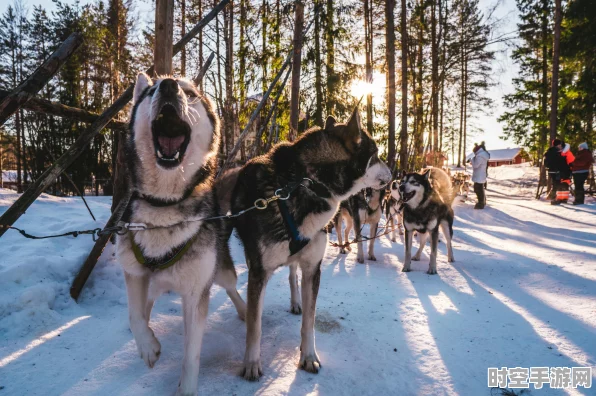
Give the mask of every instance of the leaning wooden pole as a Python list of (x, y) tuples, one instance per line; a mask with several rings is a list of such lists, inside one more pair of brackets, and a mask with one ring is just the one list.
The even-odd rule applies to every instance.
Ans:
[[(65, 105), (58, 102), (42, 99), (38, 97), (33, 97), (21, 106), (22, 109), (44, 114), (73, 119), (77, 121), (91, 124), (97, 120), (99, 116), (99, 114), (78, 108)], [(112, 120), (106, 126), (106, 128), (121, 130), (129, 128), (127, 122)], [(0, 101), (10, 95), (10, 91), (0, 90)]]
[[(11, 226), (21, 216), (40, 194), (52, 185), (55, 179), (77, 159), (84, 151), (87, 146), (92, 140), (109, 122), (113, 118), (121, 111), (132, 98), (134, 87), (134, 83), (107, 109), (103, 112), (93, 124), (83, 132), (67, 152), (63, 155), (34, 182), (29, 188), (0, 218), (0, 224), (6, 226)], [(186, 35), (174, 45), (173, 55), (175, 55), (209, 22), (228, 4), (230, 0), (223, 0), (215, 7)], [(0, 237), (5, 233), (8, 228), (4, 227), (0, 227)], [(152, 65), (147, 71), (147, 74), (152, 75), (154, 68)]]
[[(94, 268), (111, 237), (111, 234), (107, 234), (99, 237), (84, 263), (74, 279), (70, 289), (70, 295), (76, 302), (86, 282)], [(121, 219), (129, 203), (131, 196), (131, 191), (128, 191), (122, 198), (106, 224), (106, 227), (116, 226)]]
[(24, 81), (11, 92), (12, 93), (0, 101), (0, 126), (4, 124), (21, 106), (35, 96), (56, 73), (64, 63), (79, 47), (83, 42), (83, 35), (79, 33), (72, 33), (44, 63), (40, 66)]
[(293, 63), (291, 91), (290, 104), (290, 121), (289, 140), (293, 141), (298, 135), (299, 109), (300, 85), (300, 78), (302, 54), (303, 33), (304, 19), (304, 3), (300, 0), (296, 0), (295, 5), (295, 20), (293, 44)]

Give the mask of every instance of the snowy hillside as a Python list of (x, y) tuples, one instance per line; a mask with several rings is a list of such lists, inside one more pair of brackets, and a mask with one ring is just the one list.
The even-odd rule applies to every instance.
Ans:
[[(212, 288), (208, 328), (202, 353), (199, 392), (206, 395), (303, 395), (311, 393), (325, 395), (491, 395), (487, 382), (487, 367), (590, 366), (596, 369), (596, 202), (588, 196), (587, 205), (551, 207), (546, 201), (533, 201), (537, 169), (524, 165), (489, 169), (488, 206), (484, 211), (473, 210), (473, 200), (457, 203), (454, 233), (455, 264), (447, 263), (444, 243), (440, 244), (437, 276), (428, 276), (428, 246), (421, 262), (413, 262), (411, 273), (401, 273), (404, 246), (385, 237), (377, 241), (376, 262), (357, 263), (355, 253), (339, 257), (336, 248), (328, 247), (324, 262), (317, 310), (316, 343), (323, 366), (318, 376), (299, 370), (300, 317), (289, 313), (288, 268), (281, 268), (268, 284), (263, 317), (262, 357), (264, 376), (255, 384), (238, 377), (243, 362), (245, 327), (222, 288)], [(173, 395), (179, 380), (183, 351), (183, 330), (180, 297), (172, 293), (160, 297), (152, 314), (151, 325), (162, 345), (162, 355), (153, 369), (148, 369), (139, 357), (128, 325), (127, 298), (121, 270), (109, 245), (77, 304), (69, 298), (70, 283), (93, 244), (90, 236), (34, 241), (27, 240), (13, 230), (0, 237), (0, 395)], [(47, 234), (102, 226), (109, 216), (110, 197), (87, 198), (99, 221), (93, 222), (79, 198), (59, 198), (43, 195), (15, 225), (32, 233)], [(247, 269), (241, 246), (233, 239), (233, 254), (239, 276), (240, 294), (246, 296)], [(557, 390), (546, 387), (538, 391), (531, 386), (530, 395), (596, 394), (594, 390), (577, 389)], [(0, 190), (0, 214), (18, 197), (10, 190)]]

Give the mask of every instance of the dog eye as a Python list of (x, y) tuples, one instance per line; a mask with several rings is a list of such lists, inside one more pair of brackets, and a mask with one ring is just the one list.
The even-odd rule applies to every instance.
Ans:
[(186, 97), (195, 98), (198, 96), (196, 92), (189, 90), (187, 91), (185, 91), (185, 94), (188, 96)]

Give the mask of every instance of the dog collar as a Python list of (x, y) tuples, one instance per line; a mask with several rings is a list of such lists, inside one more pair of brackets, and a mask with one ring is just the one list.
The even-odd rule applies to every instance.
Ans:
[(138, 262), (152, 271), (164, 270), (172, 266), (178, 262), (188, 250), (196, 238), (198, 234), (196, 234), (179, 247), (175, 248), (168, 254), (159, 259), (149, 258), (145, 258), (141, 249), (135, 241), (132, 233), (129, 233), (133, 252)]

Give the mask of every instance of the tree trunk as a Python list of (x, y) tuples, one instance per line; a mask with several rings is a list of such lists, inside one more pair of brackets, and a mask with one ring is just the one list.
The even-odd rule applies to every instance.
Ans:
[(327, 0), (326, 7), (326, 22), (325, 26), (326, 48), (326, 52), (327, 56), (326, 63), (326, 112), (328, 116), (333, 114), (335, 106), (335, 102), (336, 78), (335, 74), (334, 37), (334, 0)]
[[(396, 110), (395, 79), (395, 31), (394, 16), (395, 0), (385, 0), (386, 43), (387, 75), (387, 90), (388, 112), (388, 147), (387, 162), (390, 169), (393, 170), (395, 166), (395, 137), (396, 125), (395, 114)], [(371, 117), (371, 125), (372, 123), (372, 108), (370, 109)]]
[(299, 113), (300, 79), (301, 65), (302, 43), (302, 38), (304, 22), (304, 3), (300, 0), (296, 0), (295, 5), (295, 20), (294, 29), (292, 71), (291, 93), (290, 104), (290, 131), (289, 140), (292, 141), (297, 137), (298, 131)]
[(154, 53), (155, 75), (172, 75), (173, 37), (174, 11), (174, 2), (167, 0), (156, 0), (155, 23), (155, 42)]
[[(365, 44), (365, 60), (366, 82), (372, 84), (373, 70), (372, 62), (373, 64), (373, 35), (371, 19), (372, 17), (372, 0), (364, 0), (364, 10)], [(373, 109), (372, 94), (370, 91), (367, 95), (367, 129), (369, 133), (373, 134)], [(393, 32), (393, 57), (395, 52), (395, 35)], [(393, 11), (392, 14), (392, 22), (394, 26), (393, 17)], [(393, 6), (395, 6), (395, 0), (393, 0)], [(394, 95), (395, 92), (393, 87)]]
[(315, 104), (314, 121), (317, 126), (323, 127), (323, 103), (322, 80), (322, 65), (320, 43), (320, 32), (321, 28), (320, 17), (321, 0), (315, 0), (314, 40), (315, 40), (314, 46), (315, 66)]
[(432, 108), (431, 116), (432, 120), (432, 151), (434, 151), (432, 158), (433, 160), (432, 165), (437, 167), (439, 158), (438, 154), (439, 148), (439, 119), (438, 115), (439, 109), (439, 95), (438, 82), (439, 78), (438, 73), (438, 49), (439, 43), (437, 35), (436, 0), (432, 0), (431, 7), (431, 53), (432, 69), (431, 86)]
[[(180, 0), (181, 22), (181, 34), (183, 37), (186, 33), (186, 0)], [(187, 53), (186, 48), (183, 48), (181, 52), (181, 63), (180, 72), (181, 76), (186, 77), (186, 67)]]
[(551, 100), (550, 129), (550, 140), (556, 139), (557, 131), (558, 97), (558, 88), (559, 66), (560, 47), (561, 25), (562, 14), (561, 9), (561, 0), (555, 0), (555, 18), (554, 33), (553, 52), (552, 77)]
[(401, 100), (402, 102), (401, 113), (400, 150), (400, 166), (402, 170), (408, 170), (407, 151), (407, 132), (408, 110), (408, 98), (407, 75), (407, 55), (408, 51), (407, 28), (407, 15), (406, 0), (401, 0), (401, 76), (402, 82), (401, 86), (402, 94)]

